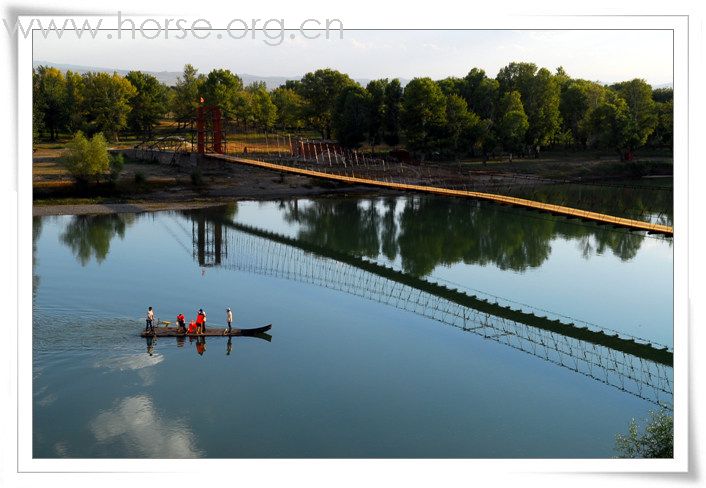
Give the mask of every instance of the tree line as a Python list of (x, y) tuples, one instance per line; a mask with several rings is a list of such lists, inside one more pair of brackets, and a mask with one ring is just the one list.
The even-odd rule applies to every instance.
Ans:
[(362, 86), (346, 74), (332, 69), (319, 69), (271, 90), (261, 81), (244, 86), (241, 78), (226, 69), (215, 69), (204, 75), (188, 64), (174, 86), (166, 86), (149, 74), (134, 70), (123, 76), (105, 73), (75, 73), (42, 66), (33, 71), (33, 90), (34, 134), (55, 140), (60, 133), (74, 133), (80, 130), (90, 135), (101, 132), (114, 142), (126, 132), (149, 138), (162, 119), (170, 118), (183, 127), (188, 124), (200, 104), (219, 106), (226, 119), (240, 131), (315, 131), (322, 139), (337, 140), (341, 145), (352, 148), (366, 144), (373, 146), (405, 147), (423, 159), (457, 159), (465, 156), (488, 157), (493, 154), (538, 155), (541, 149), (555, 147), (581, 149), (598, 148), (618, 151), (622, 159), (631, 159), (633, 151), (644, 146), (672, 148), (673, 134), (673, 92), (671, 88), (654, 89), (641, 78), (610, 85), (571, 77), (560, 67), (553, 73), (532, 63), (513, 63), (501, 69), (495, 78), (488, 77), (482, 69), (474, 68), (464, 77), (448, 77), (439, 81), (426, 77), (415, 78), (403, 87), (399, 79), (379, 79)]

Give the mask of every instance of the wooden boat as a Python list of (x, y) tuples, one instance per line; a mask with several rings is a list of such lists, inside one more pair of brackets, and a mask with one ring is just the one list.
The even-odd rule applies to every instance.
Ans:
[(142, 331), (140, 334), (141, 337), (207, 337), (230, 336), (258, 336), (270, 330), (273, 325), (269, 324), (262, 327), (245, 329), (239, 328), (232, 328), (229, 334), (227, 328), (219, 327), (212, 327), (207, 325), (206, 331), (201, 334), (195, 334), (179, 333), (177, 327), (155, 327), (154, 332), (150, 331)]

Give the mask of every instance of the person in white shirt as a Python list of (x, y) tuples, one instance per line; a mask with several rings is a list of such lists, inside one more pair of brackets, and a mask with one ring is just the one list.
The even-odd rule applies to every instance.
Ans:
[(153, 324), (154, 318), (154, 312), (152, 307), (150, 306), (148, 309), (146, 320), (146, 326), (145, 331), (147, 332), (148, 330), (154, 332), (154, 328)]
[(232, 325), (233, 317), (232, 312), (230, 308), (227, 308), (226, 311), (226, 317), (228, 328), (228, 334), (230, 334), (232, 329)]

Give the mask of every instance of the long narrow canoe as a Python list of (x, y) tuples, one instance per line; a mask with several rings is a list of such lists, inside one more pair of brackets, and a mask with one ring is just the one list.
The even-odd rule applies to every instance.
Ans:
[(201, 334), (193, 334), (179, 333), (177, 327), (155, 327), (154, 332), (142, 331), (140, 334), (141, 337), (207, 337), (230, 336), (256, 336), (264, 333), (270, 330), (273, 325), (269, 324), (262, 327), (245, 329), (237, 328), (232, 328), (229, 335), (227, 328), (217, 327), (211, 327), (207, 325), (206, 331)]

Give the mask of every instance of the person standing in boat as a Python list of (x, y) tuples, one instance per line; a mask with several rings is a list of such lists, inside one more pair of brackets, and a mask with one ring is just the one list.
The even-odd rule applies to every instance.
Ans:
[(176, 318), (178, 327), (178, 332), (181, 333), (185, 333), (186, 331), (185, 316), (181, 313), (179, 314), (178, 314)]
[(203, 309), (199, 309), (197, 319), (197, 323), (201, 324), (202, 333), (206, 331), (206, 314)]
[(145, 332), (149, 331), (154, 332), (154, 328), (153, 324), (154, 318), (154, 313), (153, 308), (149, 305), (146, 320), (146, 325)]
[(226, 311), (227, 328), (227, 332), (230, 336), (232, 329), (232, 325), (233, 317), (232, 312), (230, 308), (227, 308)]

